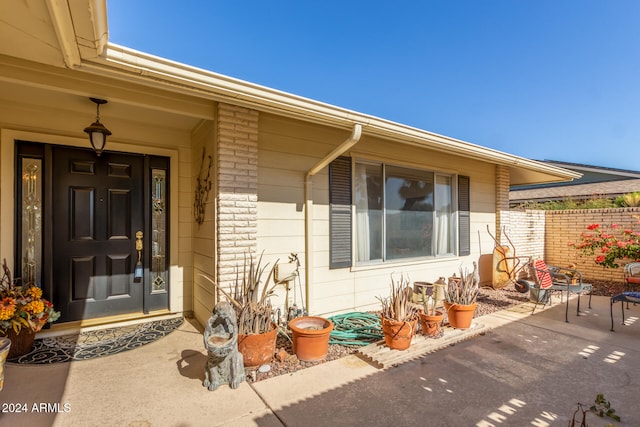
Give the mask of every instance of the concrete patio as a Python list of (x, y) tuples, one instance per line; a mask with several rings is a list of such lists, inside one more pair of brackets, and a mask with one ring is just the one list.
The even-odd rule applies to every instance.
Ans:
[[(531, 304), (479, 318), (486, 329), (469, 331), (475, 338), (463, 337), (455, 343), (425, 348), (393, 367), (382, 369), (356, 355), (252, 384), (242, 383), (236, 391), (225, 386), (211, 393), (201, 385), (206, 357), (200, 330), (189, 322), (161, 340), (131, 351), (88, 361), (48, 365), (5, 365), (5, 388), (0, 393), (4, 412), (0, 414), (0, 426), (212, 426), (412, 426), (566, 426), (579, 401), (590, 406), (598, 393), (603, 393), (623, 420), (615, 426), (638, 426), (640, 422), (637, 398), (640, 394), (640, 378), (636, 375), (640, 361), (640, 307), (632, 307), (627, 312), (627, 326), (620, 326), (620, 303), (615, 304), (616, 332), (610, 332), (609, 298), (593, 297), (593, 308), (576, 318), (574, 300), (568, 324), (564, 322), (564, 306), (558, 304), (530, 316)], [(588, 424), (595, 426), (605, 425), (607, 421), (591, 416)], [(14, 412), (19, 406), (27, 412)]]

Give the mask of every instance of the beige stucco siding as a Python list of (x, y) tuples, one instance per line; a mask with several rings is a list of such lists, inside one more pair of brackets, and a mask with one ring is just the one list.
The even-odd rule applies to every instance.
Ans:
[[(185, 213), (190, 212), (189, 225), (193, 235), (193, 267), (192, 271), (193, 277), (193, 312), (196, 319), (203, 325), (209, 317), (215, 301), (215, 289), (205, 276), (215, 281), (216, 273), (216, 262), (215, 241), (216, 237), (215, 156), (215, 134), (216, 130), (215, 121), (208, 121), (200, 125), (193, 134), (193, 145), (191, 155), (191, 159), (193, 166), (192, 173), (189, 180), (190, 190), (189, 206), (185, 206)], [(198, 178), (206, 185), (206, 178), (208, 174), (210, 178), (211, 190), (203, 194), (204, 217), (202, 223), (195, 222), (195, 191)], [(189, 290), (185, 289), (185, 294)]]
[[(347, 132), (327, 127), (302, 122), (262, 113), (259, 122), (258, 189), (258, 229), (257, 248), (259, 253), (264, 252), (264, 261), (269, 262), (271, 266), (277, 261), (288, 262), (288, 256), (292, 253), (298, 253), (301, 262), (300, 277), (304, 286), (305, 266), (304, 256), (305, 250), (305, 241), (304, 182), (307, 171), (322, 157), (348, 136)], [(283, 308), (285, 290), (280, 286), (275, 303)], [(291, 288), (295, 285), (298, 306), (302, 302), (299, 283), (290, 283)], [(314, 198), (327, 192), (314, 188)]]
[[(363, 138), (346, 154), (354, 158), (382, 161), (387, 163), (470, 176), (471, 182), (471, 256), (438, 260), (418, 260), (336, 269), (329, 269), (329, 208), (328, 167), (312, 177), (313, 217), (310, 260), (312, 267), (309, 286), (310, 313), (324, 315), (347, 311), (375, 309), (379, 306), (376, 296), (387, 295), (391, 275), (407, 274), (411, 280), (435, 280), (440, 276), (448, 276), (458, 271), (460, 264), (471, 268), (473, 260), (479, 260), (481, 245), (484, 252), (493, 250), (493, 245), (486, 231), (486, 226), (494, 222), (495, 184), (495, 169), (494, 165), (379, 139), (367, 136), (365, 126)], [(262, 114), (260, 120), (259, 143), (258, 242), (259, 250), (265, 250), (265, 260), (285, 259), (289, 252), (297, 252), (303, 262), (305, 240), (304, 197), (304, 179), (307, 171), (349, 136), (347, 131), (305, 124), (298, 121)], [(303, 285), (305, 277), (302, 271)]]

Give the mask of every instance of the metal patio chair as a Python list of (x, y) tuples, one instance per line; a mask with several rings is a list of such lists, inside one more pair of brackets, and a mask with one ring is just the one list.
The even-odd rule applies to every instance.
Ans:
[(571, 293), (576, 293), (578, 296), (576, 316), (580, 314), (580, 297), (583, 292), (589, 292), (589, 308), (591, 308), (592, 284), (582, 283), (582, 275), (578, 270), (567, 268), (547, 265), (544, 260), (539, 259), (529, 263), (530, 269), (530, 276), (534, 282), (534, 286), (538, 291), (538, 293), (532, 313), (534, 313), (539, 303), (544, 302), (543, 306), (551, 302), (551, 292), (560, 292), (561, 304), (563, 300), (563, 293), (566, 293), (565, 321), (568, 322), (569, 297)]
[(638, 287), (640, 287), (640, 262), (633, 262), (625, 265), (623, 270), (625, 285), (625, 292), (634, 291)]
[(640, 292), (625, 292), (611, 297), (610, 303), (611, 325), (611, 331), (614, 331), (613, 306), (614, 303), (620, 301), (621, 303), (622, 325), (625, 325), (624, 302), (627, 302), (627, 307), (629, 302), (636, 304), (640, 302)]

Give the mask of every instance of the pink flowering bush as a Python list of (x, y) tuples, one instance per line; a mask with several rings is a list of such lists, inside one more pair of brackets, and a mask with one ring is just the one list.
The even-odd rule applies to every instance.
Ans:
[(587, 232), (583, 232), (579, 242), (568, 244), (577, 250), (581, 256), (590, 256), (594, 257), (594, 262), (606, 268), (619, 268), (619, 262), (627, 263), (629, 262), (640, 261), (640, 232), (630, 229), (622, 229), (618, 224), (614, 224), (603, 226), (599, 224), (590, 224), (587, 228)]

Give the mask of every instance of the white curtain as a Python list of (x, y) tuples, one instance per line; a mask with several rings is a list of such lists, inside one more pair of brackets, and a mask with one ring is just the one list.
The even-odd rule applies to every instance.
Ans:
[(436, 255), (443, 255), (452, 253), (451, 228), (451, 207), (452, 203), (451, 188), (451, 177), (447, 176), (437, 175), (436, 178), (435, 199), (436, 217)]
[(356, 173), (356, 245), (357, 261), (368, 261), (370, 258), (370, 233), (369, 214), (368, 197), (367, 180), (366, 165), (356, 163), (355, 167)]
[(451, 252), (449, 248), (449, 217), (448, 213), (438, 210), (436, 213), (436, 255), (442, 255)]

